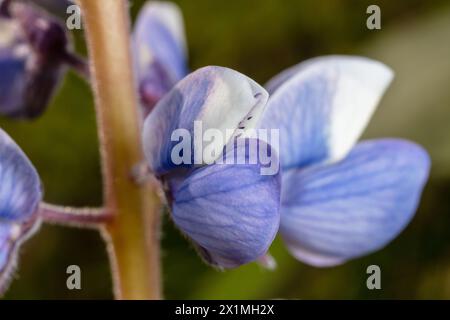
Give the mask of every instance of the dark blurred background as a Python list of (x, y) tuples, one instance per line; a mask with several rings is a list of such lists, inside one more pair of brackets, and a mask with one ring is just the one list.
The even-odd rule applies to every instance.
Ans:
[[(221, 65), (236, 69), (263, 83), (283, 69), (310, 57), (327, 54), (360, 54), (383, 61), (395, 70), (396, 78), (380, 106), (365, 134), (365, 138), (393, 136), (408, 138), (423, 144), (429, 151), (433, 159), (432, 174), (416, 217), (400, 237), (379, 252), (332, 269), (316, 269), (296, 261), (287, 252), (278, 238), (270, 251), (278, 262), (278, 270), (271, 272), (253, 264), (229, 272), (218, 272), (204, 265), (165, 216), (162, 244), (165, 298), (244, 298), (354, 299), (381, 298), (450, 299), (450, 12), (450, 2), (443, 0), (354, 1), (248, 0), (231, 1), (185, 0), (177, 1), (184, 13), (192, 70), (207, 65)], [(34, 122), (15, 122), (0, 118), (0, 124), (22, 147), (40, 172), (45, 188), (45, 200), (54, 203), (78, 206), (100, 205), (102, 196), (95, 116), (90, 89), (78, 76), (69, 73), (45, 116)], [(112, 298), (110, 274), (104, 245), (97, 232), (45, 225), (22, 249), (19, 269), (6, 298), (54, 298), (69, 299)], [(69, 291), (66, 287), (66, 267), (73, 263), (82, 268), (82, 291)], [(380, 265), (382, 273), (382, 290), (369, 291), (366, 287), (366, 267), (372, 264)], [(381, 6), (382, 29), (371, 31), (366, 28), (366, 9), (371, 3)], [(74, 33), (79, 52), (85, 53), (82, 30)], [(131, 12), (135, 16), (144, 1), (131, 1)]]

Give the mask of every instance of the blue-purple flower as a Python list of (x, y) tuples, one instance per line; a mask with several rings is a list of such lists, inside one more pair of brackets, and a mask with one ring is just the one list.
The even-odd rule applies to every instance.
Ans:
[(135, 61), (135, 66), (139, 84), (139, 92), (143, 109), (144, 116), (148, 114), (159, 100), (180, 80), (187, 75), (188, 71), (187, 62), (187, 52), (183, 19), (181, 12), (175, 4), (168, 2), (148, 2), (141, 10), (135, 24), (133, 35), (133, 50)]
[(300, 260), (316, 266), (333, 266), (380, 249), (393, 239), (404, 229), (415, 213), (423, 187), (428, 178), (430, 163), (427, 151), (412, 142), (398, 139), (386, 139), (372, 140), (356, 143), (374, 111), (383, 93), (393, 78), (393, 72), (383, 64), (366, 58), (346, 56), (328, 56), (309, 60), (283, 72), (268, 83), (267, 88), (271, 95), (260, 126), (280, 130), (280, 141), (279, 154), (282, 171), (281, 217), (280, 232), (291, 253)]
[(42, 198), (42, 190), (39, 177), (35, 169), (26, 156), (17, 145), (4, 131), (0, 129), (0, 293), (4, 291), (9, 280), (10, 275), (16, 263), (19, 245), (36, 230), (39, 224), (39, 220), (37, 216), (38, 206)]
[[(145, 154), (150, 168), (166, 185), (174, 222), (194, 243), (201, 255), (211, 264), (224, 268), (231, 268), (256, 260), (265, 255), (278, 230), (279, 220), (280, 184), (278, 173), (270, 175), (261, 175), (261, 169), (264, 165), (260, 158), (259, 149), (271, 153), (271, 148), (262, 141), (244, 137), (247, 131), (255, 128), (262, 114), (268, 98), (267, 92), (254, 81), (239, 73), (230, 69), (219, 67), (205, 67), (194, 72), (179, 82), (156, 106), (145, 120), (143, 137)], [(199, 141), (183, 141), (195, 136), (194, 127), (196, 122), (202, 124), (203, 130), (215, 129), (227, 139), (209, 141), (208, 146), (221, 151), (214, 155), (202, 153), (202, 161), (195, 163), (194, 156), (203, 147)], [(175, 163), (173, 151), (176, 143), (180, 143), (173, 135), (178, 129), (189, 134), (181, 142), (188, 142), (188, 148), (183, 150), (186, 161), (182, 163)], [(231, 130), (231, 134), (225, 135), (226, 129)], [(248, 148), (254, 144), (258, 148)]]
[[(186, 53), (181, 15), (177, 7), (168, 3), (149, 3), (139, 17), (135, 30), (134, 48), (142, 98), (148, 113), (156, 106), (145, 121), (143, 138), (146, 157), (151, 170), (165, 182), (171, 199), (172, 216), (177, 226), (200, 246), (204, 256), (219, 266), (232, 267), (256, 259), (268, 246), (259, 251), (243, 240), (244, 230), (255, 230), (240, 220), (254, 210), (271, 209), (273, 218), (279, 215), (273, 200), (279, 196), (274, 177), (261, 177), (264, 188), (270, 185), (273, 190), (256, 202), (254, 196), (259, 193), (237, 191), (254, 183), (257, 177), (242, 175), (238, 165), (218, 165), (205, 161), (195, 164), (194, 158), (200, 146), (195, 141), (182, 151), (183, 163), (173, 162), (173, 152), (178, 149), (173, 133), (182, 128), (193, 137), (196, 122), (200, 121), (205, 128), (215, 128), (222, 132), (225, 128), (258, 128), (279, 130), (280, 144), (275, 148), (281, 162), (281, 212), (280, 233), (291, 253), (300, 260), (316, 266), (332, 266), (372, 252), (383, 247), (402, 231), (414, 215), (425, 183), (428, 177), (430, 163), (427, 152), (414, 143), (398, 139), (382, 139), (356, 143), (393, 77), (392, 71), (381, 63), (361, 57), (334, 56), (311, 59), (283, 72), (268, 83), (267, 88), (271, 96), (269, 100), (266, 91), (252, 80), (230, 69), (215, 67), (202, 68), (179, 81), (186, 73)], [(268, 219), (266, 213), (261, 233), (252, 233), (253, 244), (259, 236), (264, 238), (275, 230), (268, 227), (269, 220), (278, 228), (277, 219)], [(215, 149), (224, 150), (210, 159), (214, 161), (227, 154), (226, 147), (235, 140), (230, 136), (226, 141), (219, 142)], [(230, 253), (227, 258), (216, 254), (219, 250)], [(233, 186), (223, 195), (221, 186)], [(222, 216), (227, 217), (227, 228), (223, 228)], [(237, 258), (250, 252), (251, 259)], [(250, 224), (259, 225), (253, 220), (247, 220)], [(221, 247), (235, 245), (232, 249)]]
[(69, 57), (67, 51), (67, 39), (64, 27), (33, 6), (17, 3), (13, 3), (6, 8), (4, 13), (0, 15), (0, 67), (2, 71), (0, 75), (0, 114), (16, 118), (33, 118), (41, 114), (47, 106), (53, 94), (64, 71), (63, 64)]

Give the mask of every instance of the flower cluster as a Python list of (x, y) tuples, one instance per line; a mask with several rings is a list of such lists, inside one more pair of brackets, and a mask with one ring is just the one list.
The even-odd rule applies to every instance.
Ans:
[[(291, 254), (303, 262), (317, 266), (333, 266), (382, 248), (399, 234), (413, 217), (429, 174), (430, 161), (426, 151), (414, 143), (398, 139), (380, 139), (357, 142), (393, 76), (393, 72), (380, 62), (353, 56), (329, 56), (308, 60), (276, 76), (264, 88), (245, 75), (224, 67), (208, 66), (189, 73), (182, 15), (176, 5), (165, 2), (148, 2), (139, 15), (132, 35), (134, 64), (143, 114), (143, 147), (148, 166), (153, 174), (162, 182), (174, 223), (192, 242), (206, 262), (220, 268), (232, 268), (265, 258), (272, 242), (279, 232)], [(31, 118), (40, 115), (45, 109), (67, 65), (80, 68), (81, 61), (71, 53), (67, 35), (60, 24), (31, 5), (5, 3), (0, 11), (0, 114), (15, 118)], [(18, 247), (39, 225), (39, 204), (43, 197), (38, 174), (24, 154), (5, 132), (0, 129), (0, 289), (5, 286), (15, 261)], [(194, 134), (196, 122), (225, 135), (225, 140), (212, 140), (208, 146), (213, 150), (201, 162), (191, 161), (203, 148), (195, 139), (179, 156), (187, 161), (179, 163), (172, 158), (177, 144), (172, 135), (177, 129)], [(268, 164), (261, 158), (264, 152), (278, 159), (281, 168), (272, 174), (264, 175), (260, 170)], [(276, 130), (279, 134), (279, 144), (251, 134), (256, 129)]]

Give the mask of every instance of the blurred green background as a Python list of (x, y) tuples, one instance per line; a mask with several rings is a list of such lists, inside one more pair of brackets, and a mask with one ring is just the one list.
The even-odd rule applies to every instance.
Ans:
[[(332, 269), (315, 269), (291, 258), (278, 238), (270, 250), (278, 262), (278, 270), (271, 272), (253, 264), (229, 272), (218, 272), (204, 265), (165, 216), (162, 244), (164, 293), (166, 298), (246, 298), (354, 299), (381, 298), (450, 299), (450, 19), (450, 1), (403, 0), (387, 1), (241, 0), (237, 1), (185, 0), (177, 1), (184, 13), (192, 69), (207, 65), (221, 65), (236, 69), (263, 83), (283, 69), (310, 57), (327, 54), (360, 54), (383, 61), (395, 70), (396, 78), (381, 104), (365, 134), (365, 138), (393, 136), (408, 138), (423, 144), (430, 151), (433, 161), (432, 174), (416, 217), (400, 237), (379, 252)], [(101, 183), (95, 117), (90, 89), (79, 77), (69, 73), (45, 116), (34, 122), (17, 122), (1, 119), (0, 124), (22, 147), (40, 172), (45, 188), (45, 200), (54, 203), (78, 206), (101, 205)], [(54, 298), (69, 299), (112, 298), (110, 276), (104, 244), (97, 232), (45, 225), (22, 249), (19, 269), (5, 298)], [(82, 268), (82, 291), (69, 291), (66, 287), (66, 267), (73, 263)], [(366, 287), (366, 267), (372, 264), (380, 265), (382, 272), (382, 290), (369, 291)], [(373, 31), (366, 29), (366, 7), (374, 3), (381, 7), (382, 29)], [(78, 50), (84, 52), (82, 31), (75, 33)], [(144, 1), (131, 1), (131, 10), (134, 17)]]

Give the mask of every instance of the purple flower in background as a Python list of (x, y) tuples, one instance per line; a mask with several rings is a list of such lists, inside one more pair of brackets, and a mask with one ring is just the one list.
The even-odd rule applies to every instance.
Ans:
[(181, 12), (175, 4), (168, 2), (148, 2), (141, 10), (135, 24), (133, 35), (133, 49), (135, 60), (135, 65), (139, 86), (139, 91), (143, 108), (144, 116), (148, 114), (159, 100), (180, 80), (188, 74), (187, 59), (187, 50), (185, 40), (184, 24)]
[(18, 249), (21, 243), (32, 234), (37, 229), (39, 222), (37, 215), (38, 206), (42, 198), (42, 193), (40, 179), (34, 167), (25, 155), (15, 143), (4, 131), (0, 129), (0, 293), (4, 291), (8, 282), (11, 273), (16, 263)]
[[(144, 149), (149, 166), (167, 185), (173, 219), (178, 228), (191, 239), (207, 262), (222, 268), (231, 268), (256, 260), (265, 255), (278, 230), (279, 218), (280, 183), (278, 174), (262, 175), (261, 170), (263, 164), (260, 160), (258, 151), (264, 148), (270, 153), (271, 148), (262, 141), (244, 138), (246, 132), (256, 127), (266, 105), (268, 94), (264, 89), (251, 79), (233, 70), (220, 67), (205, 67), (189, 75), (177, 84), (155, 107), (145, 121), (143, 137)], [(173, 133), (180, 129), (194, 137), (194, 125), (196, 121), (201, 122), (204, 130), (216, 128), (227, 140), (211, 141), (210, 146), (219, 151), (215, 156), (208, 155), (200, 165), (193, 165), (192, 158), (201, 147), (195, 140), (183, 156), (187, 159), (186, 163), (178, 164), (173, 161), (174, 140)], [(249, 161), (254, 155), (258, 159), (254, 164)], [(251, 143), (258, 145), (257, 149), (248, 148)], [(234, 131), (229, 135), (224, 134), (227, 129)], [(222, 163), (217, 163), (218, 158), (223, 158)], [(225, 159), (235, 160), (229, 163)]]
[(67, 16), (67, 9), (69, 6), (74, 4), (74, 1), (70, 0), (21, 0), (20, 1), (34, 4), (57, 16), (64, 18), (68, 17)]
[(0, 67), (2, 71), (0, 75), (0, 114), (17, 118), (33, 118), (41, 114), (48, 104), (64, 70), (63, 62), (69, 58), (67, 52), (67, 39), (64, 27), (36, 8), (19, 3), (8, 4), (8, 7), (3, 7), (3, 15), (0, 15)]
[(316, 266), (332, 266), (369, 253), (381, 248), (398, 235), (413, 217), (420, 199), (422, 189), (428, 177), (430, 162), (427, 152), (415, 143), (397, 139), (370, 140), (355, 144), (368, 122), (385, 90), (393, 78), (393, 72), (381, 63), (361, 57), (330, 56), (309, 60), (283, 72), (268, 83), (267, 88), (271, 95), (261, 126), (265, 128), (275, 128), (280, 130), (280, 143), (279, 154), (282, 171), (281, 217), (280, 232), (291, 253), (300, 260)]

